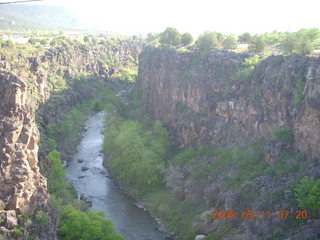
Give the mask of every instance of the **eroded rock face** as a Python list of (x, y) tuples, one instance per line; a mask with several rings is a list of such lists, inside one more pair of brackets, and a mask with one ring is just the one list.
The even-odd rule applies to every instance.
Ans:
[(139, 62), (139, 74), (137, 84), (141, 92), (146, 108), (153, 118), (165, 121), (177, 135), (184, 148), (199, 143), (214, 146), (220, 145), (243, 144), (259, 137), (268, 135), (274, 126), (291, 128), (294, 134), (296, 149), (307, 153), (308, 157), (320, 157), (320, 59), (305, 57), (295, 55), (287, 57), (277, 56), (272, 56), (261, 62), (249, 77), (242, 76), (239, 70), (244, 59), (249, 56), (222, 51), (212, 51), (205, 55), (198, 52), (192, 52), (178, 53), (174, 50), (149, 48), (140, 55)]
[[(69, 110), (77, 104), (95, 95), (92, 89), (76, 84), (70, 84), (72, 78), (78, 73), (89, 72), (99, 77), (92, 78), (92, 84), (101, 85), (108, 77), (120, 70), (120, 65), (124, 65), (129, 61), (137, 58), (143, 46), (143, 42), (131, 41), (123, 41), (114, 46), (106, 45), (84, 49), (79, 45), (74, 46), (72, 50), (59, 47), (47, 50), (44, 55), (26, 56), (17, 53), (17, 58), (23, 67), (15, 68), (4, 55), (0, 54), (0, 190), (0, 240), (2, 233), (13, 239), (12, 229), (23, 224), (23, 214), (32, 217), (39, 211), (43, 211), (50, 219), (49, 224), (33, 223), (23, 232), (27, 235), (36, 237), (41, 240), (57, 240), (56, 233), (57, 225), (55, 213), (51, 208), (48, 200), (47, 179), (39, 172), (39, 157), (43, 162), (47, 160), (45, 151), (38, 157), (40, 134), (35, 122), (35, 113), (40, 105), (48, 101), (52, 90), (56, 90), (52, 78), (59, 76), (69, 87), (60, 100), (43, 109), (40, 114), (41, 121), (48, 123), (57, 121), (62, 111)], [(112, 58), (117, 63), (110, 67), (105, 60)], [(26, 72), (32, 73), (31, 79)]]
[[(2, 71), (0, 74), (0, 100), (0, 170), (1, 174), (0, 179), (0, 193), (1, 205), (0, 214), (3, 220), (1, 224), (3, 233), (8, 232), (18, 225), (18, 216), (22, 214), (32, 216), (36, 210), (43, 210), (50, 216), (51, 211), (48, 205), (48, 197), (46, 180), (40, 173), (37, 165), (38, 161), (38, 150), (39, 132), (35, 124), (35, 111), (37, 107), (37, 103), (28, 92), (28, 87), (24, 81), (11, 72)], [(47, 239), (56, 239), (54, 231), (55, 223), (52, 223), (42, 230), (46, 233)]]

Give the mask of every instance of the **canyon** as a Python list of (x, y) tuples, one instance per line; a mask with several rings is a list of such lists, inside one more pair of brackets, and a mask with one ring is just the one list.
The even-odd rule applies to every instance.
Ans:
[[(139, 74), (137, 85), (141, 92), (143, 100), (149, 114), (155, 119), (162, 120), (176, 133), (183, 148), (199, 142), (210, 146), (229, 145), (246, 142), (269, 134), (273, 126), (290, 128), (294, 133), (296, 150), (304, 152), (311, 158), (319, 158), (320, 132), (319, 125), (320, 63), (319, 59), (294, 55), (286, 57), (280, 56), (272, 56), (260, 62), (249, 76), (245, 77), (237, 75), (244, 61), (249, 56), (229, 52), (213, 51), (204, 56), (199, 52), (178, 53), (174, 50), (166, 49), (151, 49), (142, 53), (139, 59)], [(295, 100), (297, 94), (301, 94), (301, 99)], [(301, 81), (302, 89), (297, 88)], [(273, 161), (270, 156), (268, 161)]]
[[(246, 147), (249, 143), (265, 139), (262, 145), (263, 161), (269, 168), (276, 167), (284, 153), (291, 154), (289, 158), (302, 154), (297, 164), (304, 166), (305, 172), (284, 172), (282, 176), (266, 173), (244, 182), (236, 189), (223, 189), (222, 179), (233, 175), (234, 171), (230, 165), (215, 179), (204, 174), (200, 179), (191, 179), (191, 169), (204, 165), (216, 166), (217, 156), (197, 157), (194, 165), (188, 169), (184, 164), (167, 166), (164, 170), (166, 190), (180, 201), (189, 200), (200, 212), (191, 224), (195, 234), (208, 235), (213, 232), (219, 232), (225, 223), (219, 219), (211, 221), (209, 216), (213, 209), (230, 210), (242, 207), (249, 209), (261, 209), (264, 202), (266, 210), (281, 210), (293, 208), (289, 200), (295, 197), (289, 185), (300, 179), (302, 174), (319, 179), (320, 175), (319, 159), (320, 155), (320, 59), (297, 55), (285, 56), (271, 56), (253, 64), (247, 62), (253, 57), (247, 54), (218, 50), (205, 52), (195, 51), (179, 52), (175, 49), (144, 46), (144, 42), (131, 40), (123, 40), (115, 44), (108, 43), (89, 46), (78, 44), (73, 45), (71, 49), (65, 46), (54, 47), (30, 56), (19, 54), (9, 56), (0, 54), (0, 166), (0, 233), (14, 237), (14, 229), (26, 223), (24, 216), (33, 216), (39, 212), (44, 212), (48, 217), (50, 224), (44, 225), (33, 221), (24, 231), (41, 239), (53, 240), (57, 238), (56, 211), (50, 206), (46, 180), (39, 168), (46, 160), (47, 149), (39, 149), (40, 135), (38, 126), (59, 122), (63, 111), (68, 110), (88, 99), (94, 99), (96, 95), (95, 89), (103, 86), (124, 67), (139, 61), (138, 77), (134, 85), (141, 95), (142, 104), (151, 118), (163, 122), (178, 145), (178, 149), (187, 149), (202, 145), (208, 148), (216, 149), (221, 148)], [(319, 235), (320, 223), (318, 219), (309, 219), (297, 229), (283, 230), (286, 223), (273, 217), (273, 220), (235, 221), (231, 227), (242, 230), (220, 239), (272, 239), (271, 230), (282, 232), (280, 239), (290, 239), (294, 236), (315, 239)], [(258, 201), (276, 191), (282, 196), (277, 203)], [(279, 129), (289, 135), (289, 140), (283, 141), (270, 136)], [(80, 73), (94, 75), (85, 80), (85, 84), (76, 76)], [(256, 191), (261, 198), (253, 200), (249, 199)], [(165, 211), (160, 206), (155, 213), (161, 216)], [(249, 154), (257, 155), (255, 149)]]
[[(23, 216), (33, 216), (40, 211), (49, 216), (50, 224), (43, 225), (34, 221), (26, 227), (26, 234), (37, 236), (41, 239), (57, 239), (56, 230), (57, 226), (55, 212), (48, 202), (47, 180), (39, 171), (39, 160), (38, 155), (40, 134), (35, 121), (35, 114), (40, 105), (44, 107), (39, 111), (39, 120), (45, 124), (57, 121), (64, 110), (69, 110), (76, 105), (94, 96), (94, 87), (80, 88), (79, 82), (73, 83), (76, 74), (87, 72), (96, 76), (88, 80), (90, 85), (103, 86), (108, 76), (119, 71), (120, 65), (125, 65), (128, 57), (137, 58), (142, 46), (142, 42), (125, 41), (115, 45), (99, 46), (99, 49), (75, 45), (72, 52), (64, 47), (51, 48), (43, 53), (35, 54), (31, 57), (20, 53), (15, 53), (11, 56), (1, 55), (1, 65), (0, 78), (1, 87), (0, 94), (1, 103), (0, 114), (0, 162), (1, 166), (0, 189), (0, 233), (14, 237), (14, 230), (25, 223)], [(58, 89), (54, 84), (69, 85), (75, 86), (60, 92), (57, 99), (53, 91)], [(101, 59), (113, 59), (114, 64), (106, 69)], [(51, 77), (60, 76), (59, 81), (53, 82)], [(44, 154), (40, 154), (41, 161), (47, 161)], [(56, 101), (43, 105), (54, 97)]]

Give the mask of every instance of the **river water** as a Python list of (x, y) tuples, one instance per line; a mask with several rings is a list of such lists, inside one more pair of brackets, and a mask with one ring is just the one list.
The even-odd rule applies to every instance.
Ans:
[(142, 209), (137, 208), (134, 204), (135, 202), (132, 198), (122, 192), (109, 176), (108, 171), (103, 166), (103, 156), (102, 152), (103, 144), (103, 136), (101, 133), (104, 127), (104, 113), (101, 112), (89, 118), (85, 125), (85, 131), (74, 155), (66, 170), (67, 178), (74, 186), (79, 196), (84, 195), (88, 200), (92, 201), (92, 210), (102, 210), (106, 211), (105, 217), (114, 221), (115, 230), (128, 240), (162, 240), (166, 239), (166, 234), (157, 230), (158, 225), (154, 219), (146, 212)]

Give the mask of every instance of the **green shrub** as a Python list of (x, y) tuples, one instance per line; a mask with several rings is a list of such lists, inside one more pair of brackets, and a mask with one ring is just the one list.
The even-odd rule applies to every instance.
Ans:
[(44, 211), (40, 210), (36, 212), (35, 217), (35, 222), (39, 224), (46, 225), (48, 225), (50, 222), (50, 218)]
[(114, 231), (113, 223), (111, 221), (104, 218), (104, 212), (96, 212), (90, 211), (86, 213), (79, 211), (75, 209), (70, 205), (65, 208), (62, 217), (62, 221), (60, 226), (58, 230), (59, 239), (64, 240), (71, 240), (75, 239), (88, 240), (124, 240), (124, 238)]
[(304, 90), (306, 83), (306, 78), (299, 74), (296, 74), (294, 78), (295, 84), (295, 88), (293, 92), (294, 102), (296, 104), (300, 104), (304, 97)]
[(226, 49), (236, 49), (237, 47), (237, 41), (235, 37), (233, 36), (228, 36), (223, 42), (223, 48)]
[(204, 34), (200, 35), (195, 43), (196, 47), (203, 51), (208, 51), (212, 49), (220, 47), (219, 42), (217, 37), (217, 33), (213, 32), (205, 32)]
[(160, 44), (163, 46), (168, 46), (168, 47), (172, 46), (176, 46), (180, 44), (181, 44), (181, 36), (177, 29), (169, 27), (165, 29), (165, 31), (160, 34)]
[(48, 138), (48, 147), (50, 151), (52, 151), (56, 149), (57, 148), (57, 144), (56, 140), (52, 138)]
[(148, 128), (144, 127), (141, 122), (135, 121), (122, 121), (119, 117), (110, 116), (107, 121), (108, 128), (105, 132), (104, 150), (107, 155), (112, 155), (112, 160), (110, 164), (110, 170), (120, 182), (128, 186), (134, 187), (142, 193), (148, 191), (153, 191), (162, 184), (163, 178), (161, 174), (164, 164), (164, 158), (167, 150), (168, 140), (168, 133), (161, 125), (159, 121), (152, 122)]
[(65, 172), (62, 166), (62, 162), (60, 158), (60, 154), (58, 151), (54, 150), (47, 155), (47, 157), (51, 164), (51, 166), (48, 178), (48, 189), (49, 193), (61, 198), (65, 203), (70, 202), (75, 196), (75, 195), (70, 185), (70, 184), (65, 181)]
[(112, 75), (111, 78), (113, 80), (120, 80), (129, 82), (134, 83), (137, 77), (137, 69), (132, 67), (131, 68), (127, 67), (122, 67), (119, 72)]
[(185, 33), (181, 35), (181, 42), (183, 46), (189, 45), (193, 42), (193, 38), (191, 34), (189, 33)]
[(292, 143), (294, 140), (294, 135), (291, 129), (287, 128), (288, 127), (281, 128), (277, 127), (273, 127), (271, 133), (271, 138), (275, 140), (276, 141), (287, 143)]
[(242, 63), (240, 67), (237, 70), (235, 74), (235, 77), (238, 78), (248, 79), (251, 75), (256, 65), (259, 63), (260, 59), (258, 55), (254, 55), (256, 56), (250, 58), (246, 58)]
[(254, 53), (256, 54), (260, 54), (264, 52), (265, 46), (265, 41), (263, 37), (257, 35), (252, 37), (249, 43), (249, 51)]
[(22, 231), (17, 227), (15, 227), (12, 231), (12, 233), (14, 237), (18, 237), (22, 235)]
[(210, 157), (208, 156), (212, 155), (213, 151), (212, 149), (206, 148), (202, 146), (197, 147), (199, 148), (188, 148), (181, 151), (174, 156), (169, 162), (175, 165), (182, 165), (191, 166), (196, 163), (197, 156), (198, 157)]
[(303, 209), (311, 209), (313, 217), (319, 214), (320, 206), (320, 179), (316, 180), (312, 177), (309, 177), (305, 176), (305, 177), (301, 179), (299, 183), (294, 189), (294, 193), (299, 207)]

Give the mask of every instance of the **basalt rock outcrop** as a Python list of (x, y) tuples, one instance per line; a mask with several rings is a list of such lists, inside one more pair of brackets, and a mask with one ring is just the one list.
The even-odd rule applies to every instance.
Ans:
[[(277, 217), (277, 211), (285, 209), (292, 211), (298, 209), (293, 188), (304, 175), (320, 179), (319, 154), (320, 138), (320, 59), (295, 55), (286, 57), (280, 56), (270, 56), (254, 66), (246, 63), (249, 55), (217, 50), (204, 53), (195, 51), (180, 53), (173, 49), (148, 48), (139, 56), (139, 73), (136, 85), (140, 91), (145, 108), (152, 118), (163, 122), (169, 127), (170, 131), (179, 141), (182, 149), (201, 144), (218, 151), (222, 149), (229, 153), (234, 149), (240, 149), (251, 143), (258, 143), (261, 150), (254, 149), (252, 153), (260, 159), (256, 165), (237, 167), (235, 163), (220, 167), (227, 162), (218, 162), (216, 152), (206, 157), (197, 156), (194, 165), (170, 163), (165, 172), (166, 189), (178, 200), (192, 202), (201, 213), (193, 218), (190, 228), (194, 228), (194, 233), (208, 235), (217, 233), (215, 239), (316, 239), (320, 237), (319, 219), (311, 218), (299, 225), (289, 225), (290, 219), (286, 221)], [(259, 218), (248, 221), (238, 218), (233, 220), (211, 219), (213, 210), (220, 211), (269, 211), (273, 213), (271, 219)], [(247, 169), (258, 175), (244, 180), (236, 179), (238, 173)], [(284, 141), (274, 137), (275, 129), (280, 129), (287, 134)], [(291, 161), (296, 158), (297, 167), (291, 170), (287, 161)], [(282, 163), (282, 173), (268, 172), (267, 169), (281, 168)], [(242, 155), (238, 162), (246, 162), (248, 155)], [(156, 214), (164, 216), (160, 206)], [(259, 169), (258, 163), (265, 166), (263, 171)], [(227, 180), (232, 178), (237, 187)], [(227, 161), (228, 156), (222, 156), (223, 160)], [(192, 169), (202, 169), (196, 172)]]
[[(242, 144), (262, 136), (267, 136), (273, 127), (286, 127), (292, 130), (295, 138), (295, 149), (306, 153), (309, 158), (320, 158), (320, 110), (319, 106), (320, 96), (320, 59), (294, 55), (286, 57), (280, 56), (271, 56), (257, 64), (252, 73), (244, 67), (243, 62), (249, 56), (223, 51), (212, 51), (207, 54), (196, 52), (177, 53), (176, 50), (149, 48), (140, 55), (139, 62), (139, 72), (137, 85), (140, 90), (145, 106), (152, 118), (164, 121), (178, 137), (183, 148), (199, 143), (211, 146), (226, 146), (234, 144)], [(270, 162), (275, 161), (270, 158)]]
[[(39, 236), (43, 239), (55, 239), (55, 218), (53, 213), (48, 204), (48, 196), (46, 179), (40, 174), (38, 166), (38, 152), (39, 132), (36, 126), (34, 117), (37, 107), (37, 103), (28, 92), (28, 87), (25, 81), (14, 74), (10, 72), (0, 71), (0, 83), (1, 87), (0, 94), (1, 101), (0, 106), (0, 163), (1, 167), (0, 186), (0, 194), (1, 208), (0, 206), (1, 227), (0, 231), (2, 234), (7, 233), (11, 236), (10, 231), (17, 227), (22, 220), (21, 215), (32, 216), (38, 211), (43, 211), (49, 216), (51, 222), (41, 229)], [(35, 225), (28, 226), (31, 234), (40, 229)]]
[[(58, 98), (54, 103), (43, 109), (40, 117), (46, 122), (55, 121), (59, 118), (60, 113), (93, 96), (95, 92), (87, 86), (91, 84), (99, 85), (114, 73), (118, 72), (121, 67), (137, 58), (143, 43), (136, 41), (121, 41), (116, 44), (107, 44), (91, 46), (78, 44), (68, 48), (64, 46), (47, 49), (44, 53), (35, 53), (31, 56), (24, 56), (20, 53), (13, 52), (10, 56), (1, 54), (0, 59), (0, 174), (0, 239), (13, 239), (17, 237), (34, 237), (38, 239), (53, 240), (57, 238), (56, 233), (57, 224), (55, 214), (49, 203), (46, 178), (39, 171), (38, 145), (40, 136), (39, 131), (35, 123), (35, 114), (39, 107), (50, 99), (50, 95), (62, 85), (66, 87), (63, 97)], [(84, 72), (95, 75), (82, 89), (81, 85), (72, 83), (74, 75)], [(39, 211), (42, 218), (48, 219), (46, 223), (37, 221), (36, 216)], [(58, 82), (56, 76), (60, 76)], [(59, 96), (58, 92), (55, 96)]]

